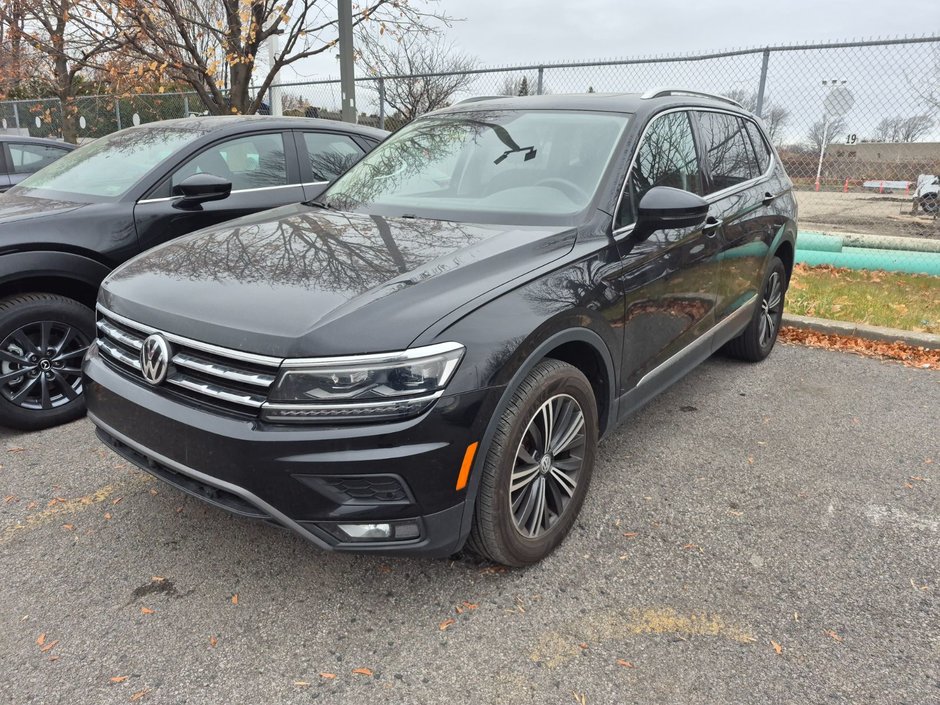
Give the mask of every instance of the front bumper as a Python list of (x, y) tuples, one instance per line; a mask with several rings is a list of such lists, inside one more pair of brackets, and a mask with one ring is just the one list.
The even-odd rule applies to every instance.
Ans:
[[(280, 426), (199, 407), (165, 389), (146, 387), (108, 365), (92, 345), (84, 365), (84, 389), (90, 418), (103, 442), (127, 460), (185, 492), (234, 513), (287, 526), (324, 549), (447, 556), (458, 550), (465, 540), (466, 491), (454, 489), (467, 447), (481, 438), (502, 390), (495, 388), (442, 397), (432, 409), (420, 417), (401, 422), (348, 426)], [(405, 522), (419, 526), (417, 538), (366, 542), (341, 540), (337, 524)]]

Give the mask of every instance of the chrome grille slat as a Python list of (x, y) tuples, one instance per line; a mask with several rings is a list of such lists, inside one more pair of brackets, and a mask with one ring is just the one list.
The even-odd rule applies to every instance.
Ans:
[(98, 346), (104, 358), (145, 385), (150, 386), (143, 378), (139, 353), (147, 336), (156, 333), (165, 337), (171, 348), (170, 369), (163, 388), (193, 399), (219, 404), (230, 409), (254, 412), (267, 402), (267, 392), (275, 382), (277, 369), (283, 360), (276, 358), (222, 348), (161, 331), (135, 322), (108, 311), (99, 305), (98, 336)]

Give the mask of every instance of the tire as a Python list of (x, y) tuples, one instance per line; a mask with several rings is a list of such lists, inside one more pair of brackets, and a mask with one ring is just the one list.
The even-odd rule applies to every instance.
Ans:
[(44, 293), (29, 293), (0, 300), (0, 425), (23, 430), (37, 430), (68, 422), (85, 415), (85, 402), (82, 394), (81, 363), (85, 351), (95, 336), (95, 315), (89, 308), (67, 297)]
[[(471, 551), (491, 561), (515, 567), (536, 563), (551, 553), (567, 535), (579, 512), (588, 488), (595, 460), (598, 432), (597, 406), (591, 385), (578, 369), (561, 361), (546, 359), (537, 364), (515, 391), (507, 408), (500, 418), (484, 464), (468, 546)], [(555, 441), (548, 454), (539, 453), (539, 439), (549, 434)], [(543, 433), (549, 407), (554, 415), (554, 434)], [(514, 470), (518, 487), (511, 489)], [(582, 424), (578, 431), (578, 414)]]
[(724, 350), (729, 356), (751, 362), (758, 362), (764, 360), (772, 350), (780, 328), (788, 283), (784, 264), (776, 255), (772, 259), (762, 282), (761, 293), (751, 321), (741, 334), (727, 343)]

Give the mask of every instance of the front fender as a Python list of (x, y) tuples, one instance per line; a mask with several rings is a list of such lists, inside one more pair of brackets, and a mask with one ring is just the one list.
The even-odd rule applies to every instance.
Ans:
[(74, 281), (89, 286), (97, 288), (110, 270), (107, 266), (91, 258), (78, 254), (54, 251), (28, 251), (0, 255), (0, 286), (16, 281), (27, 280), (33, 278), (54, 278)]

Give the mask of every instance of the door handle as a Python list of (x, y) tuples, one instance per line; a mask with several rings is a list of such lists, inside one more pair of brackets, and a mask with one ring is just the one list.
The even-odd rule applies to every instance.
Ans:
[(762, 205), (766, 206), (770, 205), (778, 196), (778, 194), (773, 194), (768, 191), (767, 193), (766, 191), (762, 200)]
[(723, 220), (709, 215), (702, 228), (704, 234), (709, 237), (714, 237), (717, 233), (718, 229), (723, 225)]

